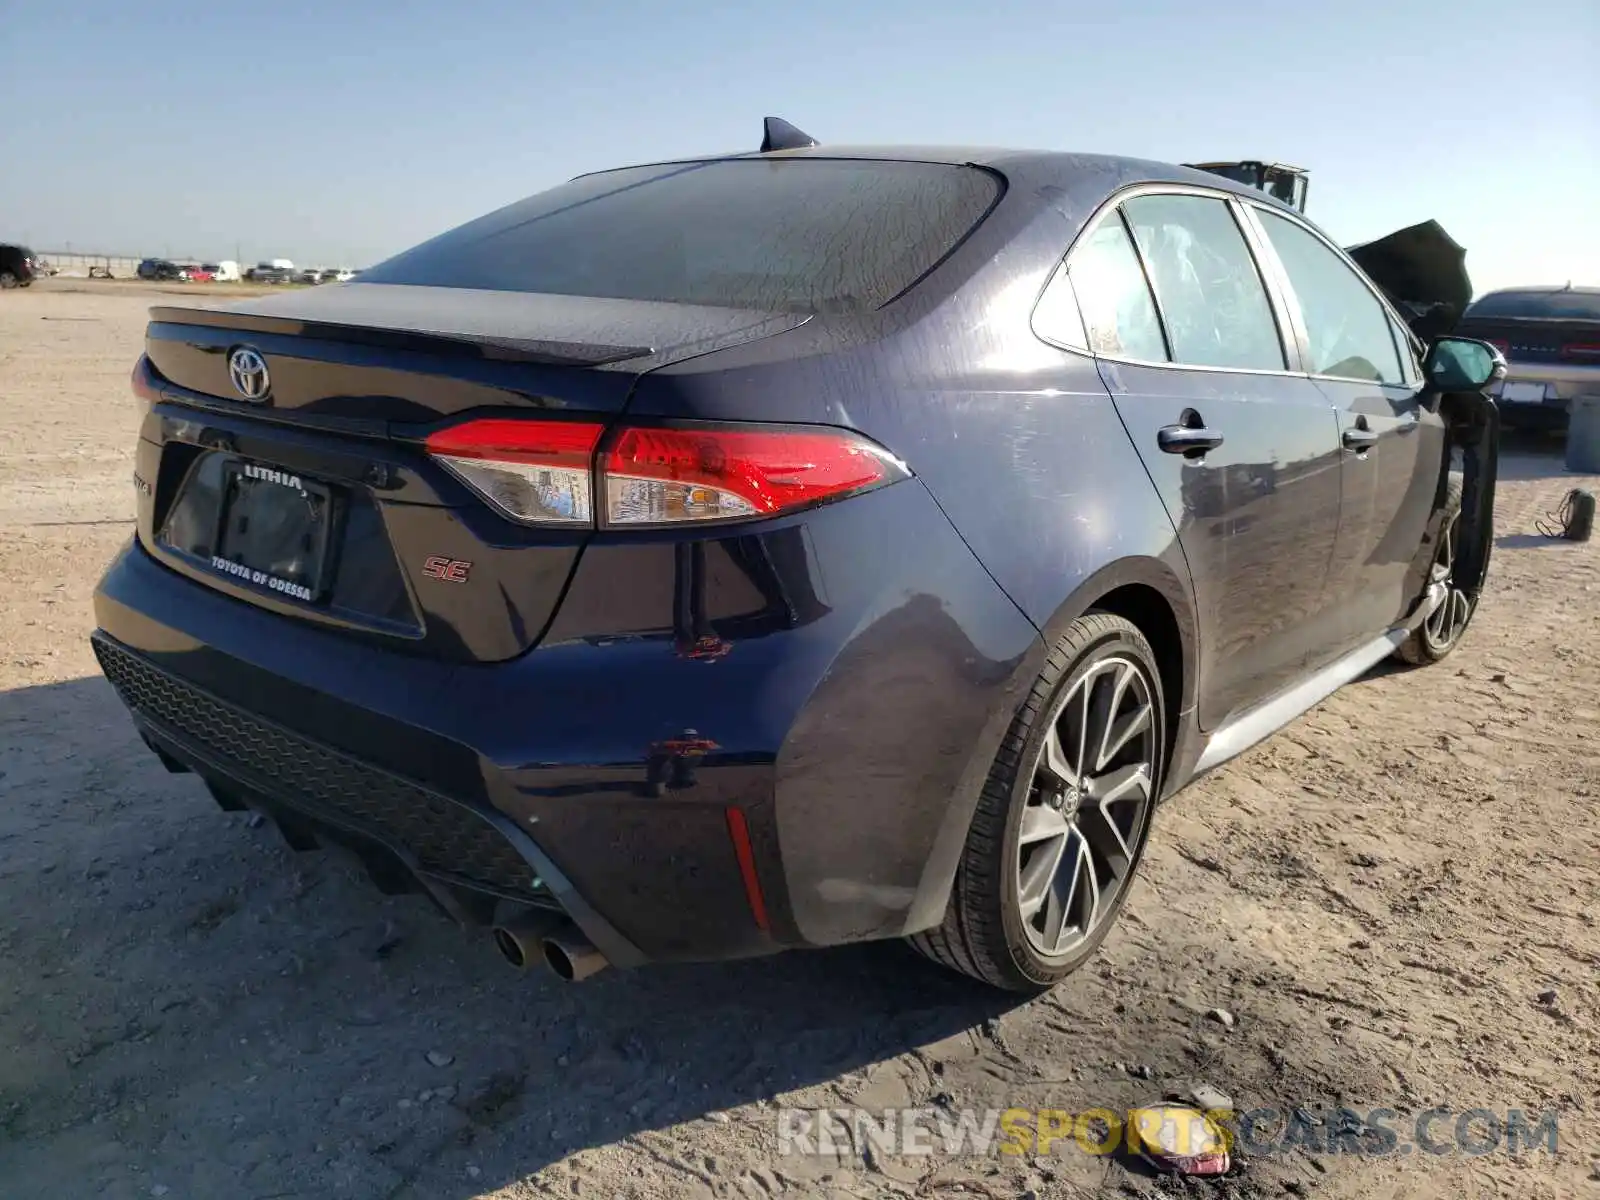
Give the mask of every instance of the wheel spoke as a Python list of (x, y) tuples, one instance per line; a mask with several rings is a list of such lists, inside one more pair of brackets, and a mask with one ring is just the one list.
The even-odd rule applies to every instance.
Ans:
[(1457, 590), (1452, 592), (1449, 601), (1451, 614), (1449, 626), (1449, 638), (1453, 641), (1465, 629), (1470, 613), (1470, 604), (1467, 596), (1464, 592)]
[(1101, 770), (1118, 755), (1132, 738), (1150, 728), (1154, 710), (1149, 700), (1144, 700), (1130, 712), (1119, 717), (1107, 727), (1102, 743), (1102, 750), (1095, 770)]
[(1044, 918), (1042, 927), (1038, 929), (1042, 946), (1048, 953), (1054, 953), (1061, 940), (1068, 917), (1071, 897), (1075, 884), (1075, 877), (1078, 871), (1079, 839), (1070, 837), (1063, 840), (1055, 871), (1047, 881), (1038, 906), (1033, 910), (1036, 914), (1042, 907)]
[(1121, 674), (1108, 680), (1104, 679), (1106, 671), (1103, 667), (1085, 679), (1085, 701), (1082, 750), (1078, 761), (1084, 775), (1088, 776), (1099, 769), (1105, 740), (1120, 697), (1122, 684)]
[(1064, 786), (1075, 787), (1078, 783), (1078, 772), (1066, 759), (1060, 736), (1060, 717), (1047, 732), (1044, 743), (1044, 752), (1040, 764), (1044, 769)]
[(1069, 823), (1062, 813), (1046, 804), (1029, 805), (1024, 811), (1018, 843), (1025, 847), (1052, 837), (1064, 836), (1069, 830)]
[(1021, 868), (1019, 894), (1021, 910), (1024, 919), (1031, 919), (1050, 896), (1070, 836), (1063, 823), (1062, 832), (1052, 840), (1040, 842)]
[(1087, 780), (1084, 789), (1085, 797), (1102, 806), (1119, 801), (1131, 793), (1136, 793), (1139, 799), (1149, 798), (1150, 776), (1148, 764), (1141, 762)]
[(1086, 842), (1080, 837), (1074, 839), (1075, 853), (1070, 864), (1065, 864), (1058, 877), (1064, 881), (1064, 887), (1056, 889), (1060, 899), (1058, 914), (1053, 911), (1054, 926), (1046, 925), (1046, 943), (1053, 953), (1060, 953), (1070, 940), (1083, 937), (1093, 928), (1100, 901), (1100, 886), (1092, 855)]
[[(1125, 873), (1132, 857), (1127, 838), (1109, 803), (1089, 804), (1080, 812), (1078, 828), (1091, 847), (1107, 865), (1111, 879), (1121, 879)], [(1134, 830), (1135, 824), (1130, 822), (1129, 831)], [(1126, 807), (1126, 801), (1116, 807)], [(1133, 818), (1137, 822), (1137, 812)]]

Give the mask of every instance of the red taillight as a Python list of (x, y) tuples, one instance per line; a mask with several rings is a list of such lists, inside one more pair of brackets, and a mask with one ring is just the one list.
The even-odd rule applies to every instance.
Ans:
[(717, 427), (713, 428), (630, 428), (623, 431), (603, 456), (601, 468), (605, 492), (605, 521), (611, 525), (652, 525), (764, 517), (848, 495), (904, 477), (906, 469), (873, 443), (843, 431)]
[(1592, 361), (1600, 358), (1600, 343), (1570, 343), (1562, 346), (1561, 355), (1565, 360)]
[(157, 404), (161, 399), (159, 381), (148, 358), (141, 355), (133, 369), (131, 377), (131, 387), (136, 396), (150, 404)]
[(425, 438), (426, 450), (504, 514), (527, 525), (591, 526), (594, 516), (590, 470), (593, 453), (604, 428), (601, 424), (504, 419), (478, 419), (437, 431)]
[(1491, 338), (1486, 340), (1498, 349), (1503, 357), (1508, 356), (1510, 351), (1510, 342), (1505, 339)]
[(908, 470), (874, 443), (842, 430), (724, 426), (685, 428), (624, 427), (596, 463), (592, 461), (604, 427), (598, 424), (495, 418), (470, 421), (431, 433), (425, 441), (426, 450), (504, 514), (527, 525), (594, 526), (597, 504), (603, 505), (603, 522), (609, 526), (640, 527), (767, 517), (849, 495), (906, 477)]

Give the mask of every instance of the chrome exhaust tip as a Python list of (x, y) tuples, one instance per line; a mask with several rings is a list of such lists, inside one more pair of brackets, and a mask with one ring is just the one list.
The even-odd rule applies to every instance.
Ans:
[(544, 937), (542, 947), (544, 960), (553, 973), (566, 982), (578, 982), (597, 974), (609, 966), (609, 961), (574, 924), (568, 923), (555, 932)]
[(558, 914), (534, 910), (523, 912), (493, 927), (492, 936), (495, 946), (504, 959), (518, 970), (525, 970), (545, 962), (544, 939), (563, 925), (565, 919)]

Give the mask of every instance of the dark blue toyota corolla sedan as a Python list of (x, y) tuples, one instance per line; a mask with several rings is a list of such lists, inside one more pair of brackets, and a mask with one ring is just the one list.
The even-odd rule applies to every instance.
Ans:
[(336, 843), (357, 852), (380, 888), (421, 891), (462, 922), (490, 927), (505, 956), (579, 979), (609, 964), (709, 960), (904, 935), (931, 957), (1003, 988), (1048, 987), (1095, 951), (1125, 900), (1159, 801), (1393, 652), (1419, 664), (1448, 654), (1469, 622), (1486, 566), (1493, 410), (1478, 394), (1498, 365), (1482, 343), (1416, 339), (1383, 289), (1298, 214), (1246, 187), (1186, 168), (1110, 157), (966, 150), (820, 148), (778, 126), (774, 150), (595, 173), (478, 219), (341, 284), (214, 309), (155, 308), (132, 384), (148, 405), (137, 449), (138, 530), (97, 590), (95, 651), (150, 747), (170, 769), (196, 771), (222, 806), (266, 812), (296, 849)]

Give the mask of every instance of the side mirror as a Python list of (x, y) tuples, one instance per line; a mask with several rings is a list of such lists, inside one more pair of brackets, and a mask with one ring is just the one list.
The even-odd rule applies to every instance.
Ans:
[(1440, 337), (1431, 344), (1424, 362), (1424, 373), (1428, 389), (1439, 393), (1480, 391), (1496, 380), (1503, 378), (1506, 372), (1505, 360), (1498, 348), (1487, 342), (1457, 337)]

